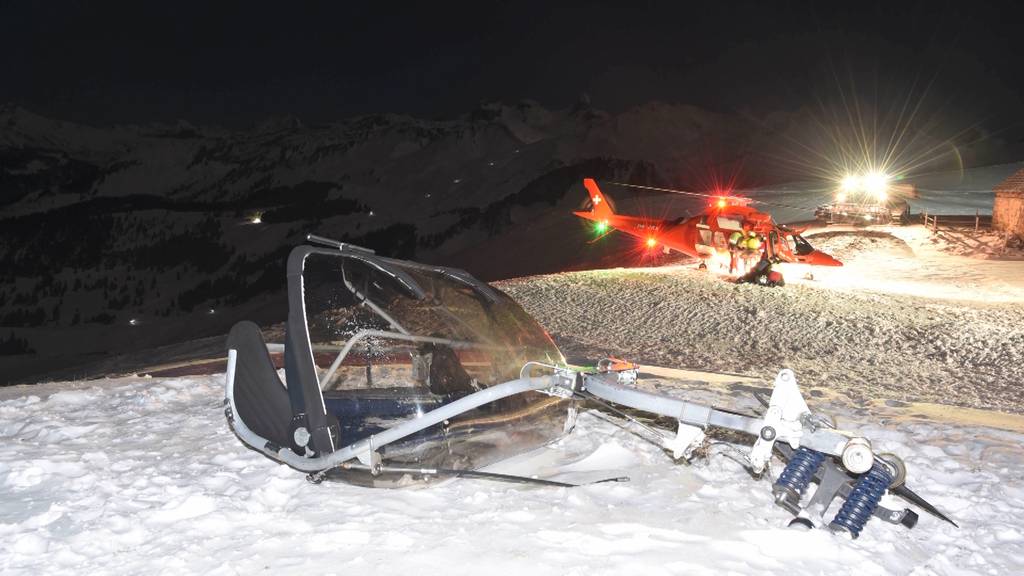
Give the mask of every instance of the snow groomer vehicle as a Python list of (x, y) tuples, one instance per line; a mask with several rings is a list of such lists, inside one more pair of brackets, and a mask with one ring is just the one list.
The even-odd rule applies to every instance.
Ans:
[[(871, 518), (912, 528), (919, 518), (912, 509), (889, 509), (879, 504), (887, 492), (948, 521), (943, 515), (905, 486), (906, 468), (895, 454), (875, 454), (868, 439), (836, 429), (831, 420), (809, 410), (789, 369), (779, 373), (761, 414), (742, 414), (639, 389), (637, 364), (607, 359), (590, 368), (570, 366), (543, 328), (507, 295), (460, 270), (385, 258), (363, 248), (309, 235), (310, 244), (294, 248), (287, 261), (289, 311), (283, 344), (265, 344), (260, 329), (251, 322), (236, 323), (229, 335), (225, 411), (229, 425), (244, 444), (274, 460), (307, 474), (312, 483), (333, 479), (377, 488), (421, 485), (441, 478), (470, 477), (562, 486), (574, 485), (540, 478), (491, 473), (480, 469), (556, 441), (571, 432), (583, 403), (657, 416), (674, 427), (661, 436), (662, 447), (675, 459), (689, 459), (700, 453), (708, 432), (729, 431), (750, 438), (745, 463), (755, 475), (765, 471), (774, 454), (787, 463), (773, 486), (774, 501), (794, 515), (791, 525), (829, 528), (857, 537)], [(283, 355), (284, 384), (271, 355)]]
[(880, 171), (870, 171), (864, 174), (847, 175), (839, 184), (832, 202), (816, 207), (815, 218), (828, 224), (907, 224), (910, 219), (910, 205), (907, 198), (918, 197), (913, 185), (894, 183), (892, 177)]

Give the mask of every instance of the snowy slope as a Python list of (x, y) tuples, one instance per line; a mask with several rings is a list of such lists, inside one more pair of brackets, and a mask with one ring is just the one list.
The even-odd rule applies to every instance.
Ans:
[(312, 486), (299, 474), (246, 449), (228, 431), (222, 413), (220, 377), (163, 380), (127, 379), (3, 391), (0, 419), (0, 572), (6, 574), (299, 573), (452, 574), (530, 572), (540, 574), (719, 574), (726, 573), (805, 574), (1014, 573), (1024, 562), (1023, 435), (986, 428), (890, 419), (882, 427), (848, 411), (840, 412), (840, 424), (864, 430), (880, 448), (906, 455), (914, 487), (952, 514), (963, 527), (959, 530), (926, 516), (913, 532), (874, 521), (859, 540), (852, 541), (820, 531), (806, 533), (783, 529), (788, 516), (771, 504), (769, 482), (752, 480), (730, 456), (729, 445), (715, 445), (710, 460), (676, 465), (658, 448), (590, 412), (582, 415), (577, 431), (560, 445), (545, 449), (554, 456), (594, 453), (573, 465), (578, 470), (627, 471), (631, 482), (566, 489), (522, 487), (461, 479), (424, 490), (387, 491), (328, 484)]
[[(960, 530), (925, 515), (913, 531), (873, 521), (859, 540), (783, 529), (788, 515), (771, 503), (769, 481), (754, 481), (734, 459), (736, 447), (718, 439), (708, 460), (678, 465), (659, 449), (596, 411), (582, 413), (577, 430), (560, 444), (502, 466), (503, 471), (551, 473), (551, 462), (569, 463), (574, 471), (630, 475), (631, 482), (567, 489), (533, 488), (461, 479), (422, 490), (386, 491), (331, 484), (309, 485), (300, 474), (244, 448), (228, 429), (222, 414), (222, 376), (169, 379), (129, 378), (0, 389), (0, 568), (4, 574), (273, 573), (477, 574), (481, 572), (555, 574), (1016, 574), (1024, 565), (1024, 402), (1015, 391), (1020, 380), (1019, 305), (992, 306), (978, 301), (913, 300), (903, 295), (800, 285), (785, 291), (730, 285), (689, 268), (586, 272), (527, 278), (500, 284), (538, 317), (568, 354), (589, 357), (608, 352), (672, 367), (709, 367), (767, 378), (780, 366), (793, 366), (813, 407), (836, 415), (841, 428), (863, 430), (879, 450), (897, 452), (908, 461), (910, 485), (959, 521)], [(745, 411), (754, 406), (747, 386), (646, 379), (640, 385)], [(968, 333), (948, 332), (956, 341), (930, 341), (919, 332), (925, 326), (960, 326), (979, 322)], [(944, 408), (935, 403), (1003, 409), (1017, 415)], [(997, 370), (990, 381), (978, 376), (984, 369)], [(776, 341), (763, 336), (785, 329)]]
[[(856, 405), (878, 399), (937, 403), (1024, 413), (1024, 396), (1018, 384), (1024, 380), (1024, 336), (1019, 328), (1024, 322), (1024, 262), (1003, 262), (1010, 276), (975, 273), (969, 258), (930, 256), (945, 263), (940, 267), (916, 264), (916, 255), (905, 245), (902, 257), (883, 242), (874, 254), (869, 244), (861, 249), (865, 254), (849, 267), (813, 270), (817, 280), (801, 280), (805, 266), (783, 266), (790, 285), (780, 290), (767, 290), (751, 285), (736, 285), (688, 266), (603, 270), (509, 280), (497, 284), (515, 298), (555, 336), (564, 353), (571, 357), (592, 358), (618, 354), (644, 364), (693, 367), (706, 370), (748, 374), (769, 380), (782, 367), (794, 368), (804, 384), (847, 396)], [(940, 276), (960, 270), (966, 277)]]

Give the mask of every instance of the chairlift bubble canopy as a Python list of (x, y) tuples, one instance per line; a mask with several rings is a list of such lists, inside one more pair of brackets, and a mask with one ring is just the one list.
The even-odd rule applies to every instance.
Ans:
[[(367, 439), (493, 385), (519, 379), (526, 364), (564, 365), (566, 361), (544, 329), (507, 295), (460, 270), (381, 257), (369, 251), (343, 245), (336, 249), (302, 245), (291, 252), (288, 262), (289, 313), (284, 346), (284, 383), (272, 371), (262, 370), (260, 386), (236, 386), (235, 401), (239, 417), (255, 433), (279, 447), (289, 447), (299, 456), (322, 455)], [(575, 416), (575, 401), (534, 390), (492, 401), (371, 451), (392, 467), (459, 469), (472, 470), (555, 441), (571, 429)], [(240, 323), (228, 339), (252, 371), (252, 357), (267, 356), (256, 325)], [(386, 485), (411, 479), (369, 475), (365, 470), (334, 468), (328, 477), (361, 484)]]

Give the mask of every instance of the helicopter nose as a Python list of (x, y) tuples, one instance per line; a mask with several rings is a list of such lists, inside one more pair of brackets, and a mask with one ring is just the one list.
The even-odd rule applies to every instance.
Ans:
[(818, 250), (815, 250), (804, 257), (805, 262), (812, 265), (825, 266), (843, 266), (842, 262), (827, 254)]

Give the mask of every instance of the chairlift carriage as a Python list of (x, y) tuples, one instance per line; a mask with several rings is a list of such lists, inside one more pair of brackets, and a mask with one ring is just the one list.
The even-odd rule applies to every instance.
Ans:
[[(460, 270), (381, 257), (365, 249), (310, 235), (311, 243), (292, 250), (287, 265), (289, 311), (283, 348), (285, 383), (281, 380), (269, 356), (282, 346), (265, 344), (257, 325), (241, 321), (229, 333), (225, 412), (230, 426), (246, 446), (306, 474), (311, 481), (336, 480), (372, 487), (403, 487), (459, 476), (562, 486), (573, 485), (539, 478), (489, 473), (480, 469), (556, 441), (572, 431), (582, 401), (593, 400), (605, 407), (617, 406), (674, 420), (678, 428), (664, 437), (663, 446), (675, 459), (691, 459), (711, 429), (738, 432), (752, 439), (745, 461), (752, 472), (762, 474), (774, 453), (788, 463), (772, 488), (776, 503), (793, 513), (797, 525), (827, 526), (857, 536), (872, 516), (912, 528), (918, 515), (908, 508), (896, 510), (878, 506), (883, 494), (888, 491), (941, 518), (946, 518), (905, 486), (905, 466), (896, 455), (875, 455), (867, 438), (835, 429), (830, 419), (810, 412), (789, 369), (779, 373), (762, 415), (740, 414), (637, 388), (638, 365), (618, 360), (604, 360), (589, 368), (569, 365), (544, 329), (507, 295)], [(819, 485), (812, 495), (804, 497), (811, 484)]]

